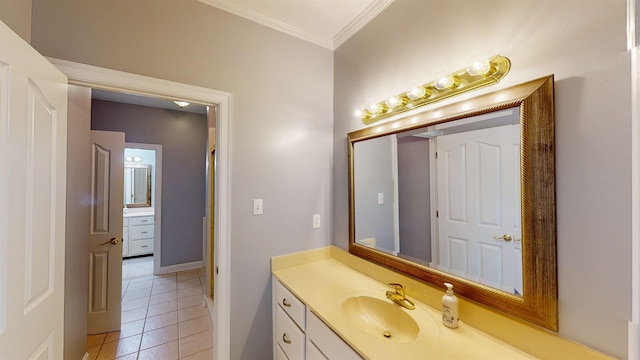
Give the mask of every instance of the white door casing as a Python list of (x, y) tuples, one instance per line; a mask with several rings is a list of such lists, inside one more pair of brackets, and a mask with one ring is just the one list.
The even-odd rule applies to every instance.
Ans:
[[(438, 211), (439, 266), (459, 276), (512, 293), (522, 290), (521, 279), (518, 285), (517, 279), (521, 274), (521, 245), (515, 241), (521, 239), (519, 188), (519, 136), (518, 125), (502, 126), (441, 136), (437, 137)], [(506, 234), (510, 241), (499, 239)]]
[(123, 191), (124, 163), (124, 150), (125, 134), (120, 132), (100, 131), (93, 130), (91, 134), (91, 208), (89, 239), (89, 301), (87, 330), (89, 334), (96, 334), (120, 330), (121, 318), (122, 269)]
[(72, 84), (121, 92), (168, 98), (178, 98), (203, 104), (217, 105), (216, 144), (216, 157), (215, 220), (215, 283), (216, 300), (212, 307), (214, 309), (213, 324), (215, 329), (214, 336), (214, 359), (228, 359), (230, 355), (230, 319), (231, 297), (230, 291), (231, 275), (231, 249), (230, 244), (231, 232), (230, 207), (231, 185), (231, 152), (232, 94), (212, 89), (164, 80), (52, 58), (48, 59), (65, 73)]
[(63, 359), (65, 241), (67, 101), (67, 77), (0, 21), (0, 360), (39, 359)]

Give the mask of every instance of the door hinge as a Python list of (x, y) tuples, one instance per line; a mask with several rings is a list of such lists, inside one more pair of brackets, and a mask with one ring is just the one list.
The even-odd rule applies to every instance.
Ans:
[(215, 268), (216, 275), (220, 274), (219, 273), (219, 270), (217, 265)]
[(440, 217), (439, 216), (439, 211), (436, 211), (436, 218)]
[(438, 159), (438, 154), (439, 153), (435, 152), (435, 159)]

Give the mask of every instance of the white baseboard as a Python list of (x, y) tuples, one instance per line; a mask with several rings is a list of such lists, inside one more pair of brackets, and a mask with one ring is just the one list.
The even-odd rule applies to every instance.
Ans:
[(628, 324), (628, 359), (640, 359), (640, 325), (634, 323), (630, 321)]
[(164, 274), (169, 273), (189, 270), (201, 268), (203, 266), (203, 262), (201, 261), (197, 261), (195, 262), (165, 266), (160, 266), (159, 271), (158, 269), (158, 274)]

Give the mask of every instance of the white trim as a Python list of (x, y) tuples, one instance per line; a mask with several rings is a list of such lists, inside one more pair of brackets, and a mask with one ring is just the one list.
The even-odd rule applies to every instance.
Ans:
[(354, 35), (396, 0), (375, 0), (360, 14), (348, 24), (337, 34), (332, 39), (333, 51), (339, 47)]
[(235, 1), (227, 0), (198, 0), (203, 3), (268, 27), (281, 32), (312, 43), (331, 50), (334, 50), (345, 42), (361, 29), (395, 0), (375, 0), (361, 13), (356, 17), (339, 32), (331, 38), (309, 31), (305, 29), (275, 18), (253, 8), (248, 5), (241, 4)]
[(633, 47), (631, 51), (631, 110), (632, 142), (632, 167), (631, 171), (632, 191), (632, 235), (631, 242), (632, 250), (631, 288), (632, 292), (631, 297), (631, 320), (628, 327), (628, 359), (638, 359), (640, 356), (640, 346), (638, 336), (638, 327), (640, 327), (640, 115), (639, 111), (640, 104), (638, 98), (640, 94), (640, 56), (638, 47)]
[[(399, 219), (399, 191), (393, 191), (393, 221), (394, 227), (393, 231), (394, 241), (393, 250), (392, 252), (395, 257), (400, 253), (400, 241), (399, 226), (400, 228)], [(390, 137), (391, 145), (391, 156), (393, 189), (399, 189), (398, 182), (398, 150), (397, 137), (394, 133), (394, 135)]]
[(86, 352), (83, 357), (82, 360), (89, 360), (89, 354), (90, 353)]
[(191, 270), (200, 268), (204, 265), (202, 261), (196, 261), (194, 262), (186, 263), (164, 266), (160, 266), (158, 270), (155, 274), (164, 274), (183, 271)]
[(230, 129), (232, 114), (232, 94), (216, 90), (113, 70), (52, 58), (47, 59), (61, 70), (69, 79), (69, 83), (73, 84), (119, 92), (133, 93), (170, 99), (178, 98), (207, 105), (217, 105), (219, 110), (216, 137), (217, 174), (219, 178), (216, 182), (216, 233), (215, 240), (217, 264), (219, 272), (215, 283), (214, 324), (214, 359), (230, 359), (230, 267), (230, 216), (231, 173), (230, 154), (231, 146)]

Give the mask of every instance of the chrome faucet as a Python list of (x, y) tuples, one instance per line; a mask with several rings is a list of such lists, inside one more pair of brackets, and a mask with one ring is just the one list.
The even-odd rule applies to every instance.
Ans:
[(386, 291), (386, 297), (395, 303), (401, 306), (410, 310), (415, 309), (415, 304), (410, 300), (405, 297), (404, 285), (397, 283), (389, 283), (388, 285), (394, 288), (394, 291)]

